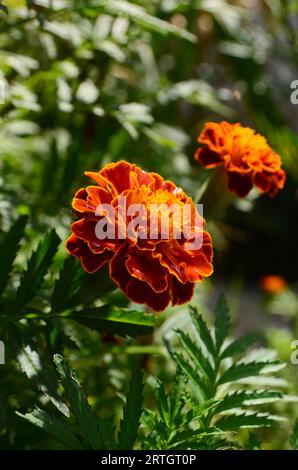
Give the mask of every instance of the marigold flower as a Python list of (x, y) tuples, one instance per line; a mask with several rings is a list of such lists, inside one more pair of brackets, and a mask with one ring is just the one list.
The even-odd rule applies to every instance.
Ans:
[(286, 177), (285, 172), (281, 167), (281, 161), (280, 156), (271, 149), (265, 138), (250, 128), (244, 127), (239, 123), (231, 124), (227, 122), (216, 123), (212, 122), (207, 122), (198, 138), (198, 142), (205, 145), (198, 149), (195, 155), (195, 159), (207, 168), (213, 168), (219, 165), (224, 165), (227, 173), (228, 181), (228, 189), (237, 194), (240, 198), (246, 196), (254, 185), (262, 192), (269, 193), (270, 196), (274, 196), (284, 185)]
[(268, 275), (263, 277), (262, 276), (260, 283), (262, 289), (266, 292), (272, 294), (277, 294), (282, 292), (287, 288), (288, 284), (286, 280), (282, 277), (278, 275)]
[[(125, 161), (106, 165), (100, 172), (84, 172), (97, 184), (78, 190), (73, 200), (72, 206), (78, 218), (71, 226), (72, 233), (66, 244), (67, 251), (80, 260), (85, 271), (92, 273), (108, 262), (110, 275), (119, 288), (134, 302), (146, 304), (155, 311), (163, 311), (171, 301), (173, 305), (185, 303), (191, 299), (195, 284), (213, 273), (212, 261), (213, 253), (211, 236), (204, 229), (204, 221), (199, 215), (193, 201), (179, 188), (169, 181), (164, 180), (159, 174), (145, 172), (136, 166)], [(173, 204), (182, 210), (188, 204), (191, 208), (190, 215), (187, 220), (191, 233), (191, 237), (185, 237), (183, 230), (185, 222), (174, 217), (172, 210)], [(135, 202), (142, 208), (148, 209), (152, 205), (161, 205), (162, 211), (158, 213), (157, 224), (152, 223), (152, 215), (149, 211), (137, 215), (129, 212), (128, 207)], [(114, 229), (113, 236), (103, 239), (97, 236), (97, 224), (104, 222)], [(170, 230), (166, 240), (160, 232), (160, 222), (168, 218), (171, 229), (175, 228), (176, 232)], [(202, 237), (200, 246), (191, 248), (190, 241), (198, 234)], [(115, 208), (115, 217), (114, 221), (108, 209), (105, 213), (97, 209), (102, 206)], [(127, 222), (134, 224), (138, 220), (131, 234), (127, 232)], [(123, 198), (127, 204), (126, 213), (122, 210)], [(180, 230), (180, 238), (172, 235)], [(203, 222), (201, 226), (197, 223), (198, 217)], [(129, 220), (123, 219), (126, 214)], [(149, 232), (149, 226), (154, 232)]]

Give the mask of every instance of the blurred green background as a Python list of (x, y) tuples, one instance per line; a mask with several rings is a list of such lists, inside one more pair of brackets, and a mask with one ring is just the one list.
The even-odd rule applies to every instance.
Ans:
[[(87, 183), (83, 170), (98, 170), (108, 162), (125, 159), (172, 180), (193, 197), (210, 173), (194, 162), (197, 137), (206, 121), (226, 120), (251, 126), (264, 135), (275, 150), (280, 153), (288, 176), (285, 188), (274, 200), (252, 191), (248, 198), (234, 202), (218, 220), (207, 221), (207, 229), (212, 233), (215, 249), (214, 276), (197, 288), (196, 299), (208, 313), (218, 292), (226, 291), (231, 304), (237, 332), (260, 330), (265, 338), (289, 364), (285, 373), (292, 383), (293, 393), (297, 387), (297, 370), (289, 362), (291, 341), (298, 338), (297, 251), (298, 217), (298, 105), (291, 102), (292, 82), (298, 79), (298, 0), (151, 0), (141, 1), (103, 0), (69, 1), (65, 0), (0, 1), (0, 233), (6, 232), (19, 214), (29, 214), (30, 222), (16, 268), (21, 270), (29, 252), (48, 228), (55, 227), (61, 239), (67, 238), (72, 217), (70, 203), (74, 191)], [(80, 346), (80, 351), (69, 354), (93, 394), (95, 406), (114, 401), (115, 390), (120, 389), (127, 365), (122, 353), (128, 345), (100, 344), (98, 335), (70, 326), (71, 336)], [(7, 429), (0, 446), (4, 448), (43, 448), (51, 445), (46, 436), (36, 442), (35, 430), (12, 414), (8, 408), (29, 409), (37, 393), (14, 367), (1, 368), (1, 397), (7, 408), (0, 409), (0, 418)], [(260, 279), (269, 274), (281, 275), (287, 284), (282, 291), (272, 294), (261, 290)], [(269, 447), (286, 447), (288, 429), (286, 425), (273, 435), (264, 435)], [(186, 309), (175, 309), (169, 328), (183, 321)], [(113, 294), (113, 303), (126, 306), (128, 301), (118, 294)], [(21, 387), (24, 393), (21, 402), (16, 391)], [(296, 411), (291, 408), (287, 412), (292, 419)], [(62, 245), (59, 254), (61, 261), (65, 255)]]

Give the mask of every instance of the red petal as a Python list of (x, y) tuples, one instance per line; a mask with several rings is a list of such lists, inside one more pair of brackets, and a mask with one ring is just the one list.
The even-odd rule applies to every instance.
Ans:
[(84, 212), (95, 213), (97, 208), (101, 204), (107, 204), (111, 203), (112, 198), (110, 193), (104, 189), (97, 186), (88, 186), (85, 191), (84, 198), (79, 197), (80, 195), (76, 194), (75, 198), (73, 199), (72, 206), (76, 211), (84, 213)]
[(267, 175), (263, 173), (256, 173), (253, 180), (255, 185), (262, 191), (265, 192), (269, 191), (270, 185), (271, 187), (270, 177)]
[(81, 261), (82, 266), (87, 273), (92, 273), (96, 271), (111, 259), (112, 254), (107, 249), (102, 253), (98, 255), (94, 254), (89, 248), (86, 242), (78, 238), (73, 235), (71, 235), (66, 243), (66, 248), (69, 254), (74, 256)]
[(240, 197), (245, 197), (249, 192), (252, 188), (253, 184), (252, 185), (251, 177), (247, 175), (243, 175), (237, 172), (228, 172), (228, 189), (233, 192), (234, 192)]
[(96, 225), (99, 219), (91, 218), (83, 218), (73, 223), (71, 227), (74, 235), (83, 240), (87, 242), (91, 251), (97, 254), (102, 253), (105, 249), (114, 250), (119, 243), (119, 240), (102, 239), (104, 240), (99, 239), (96, 235)]
[(114, 189), (117, 194), (121, 194), (125, 190), (129, 189), (131, 185), (130, 174), (132, 170), (132, 166), (129, 162), (121, 161), (117, 163), (112, 163), (108, 165), (100, 172), (103, 177), (108, 180), (111, 185), (112, 185)]
[(134, 277), (149, 284), (155, 292), (162, 292), (166, 290), (168, 286), (168, 280), (167, 278), (168, 274), (167, 270), (163, 268), (157, 260), (152, 258), (150, 254), (135, 249), (130, 251), (131, 252), (125, 264), (130, 274)]
[(213, 168), (219, 164), (223, 162), (223, 160), (220, 154), (211, 150), (207, 147), (203, 147), (198, 149), (195, 155), (195, 159), (199, 162), (205, 167), (208, 168)]
[(127, 286), (125, 292), (128, 297), (133, 301), (137, 303), (144, 303), (146, 304), (155, 311), (163, 311), (169, 305), (170, 299), (169, 291), (167, 290), (161, 293), (157, 293), (146, 283), (132, 277)]
[(110, 276), (119, 287), (124, 291), (131, 277), (126, 267), (125, 263), (127, 256), (128, 247), (126, 243), (123, 243), (118, 249), (112, 258), (110, 264)]
[(185, 284), (180, 283), (176, 278), (172, 278), (172, 301), (173, 305), (179, 305), (188, 302), (192, 297), (194, 292), (194, 288), (195, 284), (190, 282), (188, 282)]

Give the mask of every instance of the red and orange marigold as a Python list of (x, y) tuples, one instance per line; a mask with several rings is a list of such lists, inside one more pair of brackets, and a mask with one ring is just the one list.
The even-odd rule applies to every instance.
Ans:
[(198, 142), (204, 145), (197, 150), (194, 158), (206, 168), (213, 168), (219, 165), (223, 165), (226, 169), (228, 180), (228, 189), (236, 193), (239, 197), (243, 197), (247, 195), (254, 185), (262, 192), (269, 193), (270, 196), (274, 196), (284, 185), (286, 177), (285, 172), (281, 167), (281, 161), (280, 156), (271, 149), (265, 138), (250, 128), (244, 127), (239, 123), (231, 124), (227, 122), (216, 123), (212, 122), (207, 122), (198, 138)]
[[(155, 311), (163, 311), (170, 302), (174, 305), (183, 303), (191, 299), (195, 284), (213, 273), (212, 261), (213, 253), (211, 236), (204, 229), (204, 223), (198, 225), (193, 215), (199, 216), (192, 200), (172, 182), (164, 180), (159, 174), (146, 172), (136, 166), (125, 161), (106, 165), (100, 172), (84, 172), (97, 184), (78, 190), (73, 200), (72, 206), (78, 218), (71, 226), (72, 233), (67, 242), (67, 251), (80, 260), (84, 270), (92, 274), (106, 263), (109, 263), (110, 276), (119, 288), (134, 302), (146, 304)], [(127, 235), (123, 213), (119, 210), (124, 197), (127, 204), (138, 203), (146, 208), (151, 205), (160, 204), (163, 210), (158, 220), (168, 217), (171, 224), (176, 223), (171, 211), (172, 203), (182, 208), (187, 204), (192, 205), (190, 223), (193, 234), (201, 230), (201, 245), (195, 249), (189, 249), (189, 240), (182, 234), (182, 225), (177, 228), (181, 230), (181, 237), (173, 237), (171, 229), (167, 239), (162, 238), (158, 232), (158, 223), (153, 239), (136, 225), (134, 233)], [(115, 209), (115, 234), (122, 233), (121, 237), (115, 235), (113, 238), (99, 239), (96, 234), (96, 224), (104, 218), (109, 218), (108, 212), (98, 212), (98, 206), (109, 205)], [(130, 214), (129, 221), (134, 218), (134, 214)]]

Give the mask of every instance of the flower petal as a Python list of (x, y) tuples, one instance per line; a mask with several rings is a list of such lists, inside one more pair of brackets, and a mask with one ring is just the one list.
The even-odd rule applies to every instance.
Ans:
[(172, 278), (172, 290), (171, 294), (172, 300), (173, 305), (178, 305), (183, 304), (191, 300), (192, 297), (194, 292), (194, 288), (195, 284), (190, 282), (188, 282), (184, 284), (180, 283), (176, 278)]
[(131, 278), (126, 287), (125, 292), (130, 299), (136, 303), (145, 303), (156, 312), (165, 310), (168, 305), (170, 301), (170, 295), (168, 290), (161, 293), (157, 293), (146, 283), (134, 278)]
[(96, 271), (111, 259), (112, 253), (107, 250), (100, 254), (96, 255), (89, 248), (87, 243), (73, 235), (71, 235), (68, 239), (66, 243), (66, 248), (69, 254), (71, 254), (81, 261), (82, 266), (88, 273), (92, 273)]
[(233, 192), (234, 192), (240, 197), (245, 197), (249, 192), (252, 189), (253, 185), (250, 176), (246, 175), (243, 175), (237, 172), (228, 172), (228, 189)]
[(144, 251), (144, 252), (136, 250), (131, 250), (128, 258), (125, 263), (129, 273), (134, 277), (149, 284), (152, 289), (156, 292), (161, 292), (165, 291), (168, 287), (168, 274), (167, 270), (163, 268), (157, 260), (153, 258), (151, 254)]

